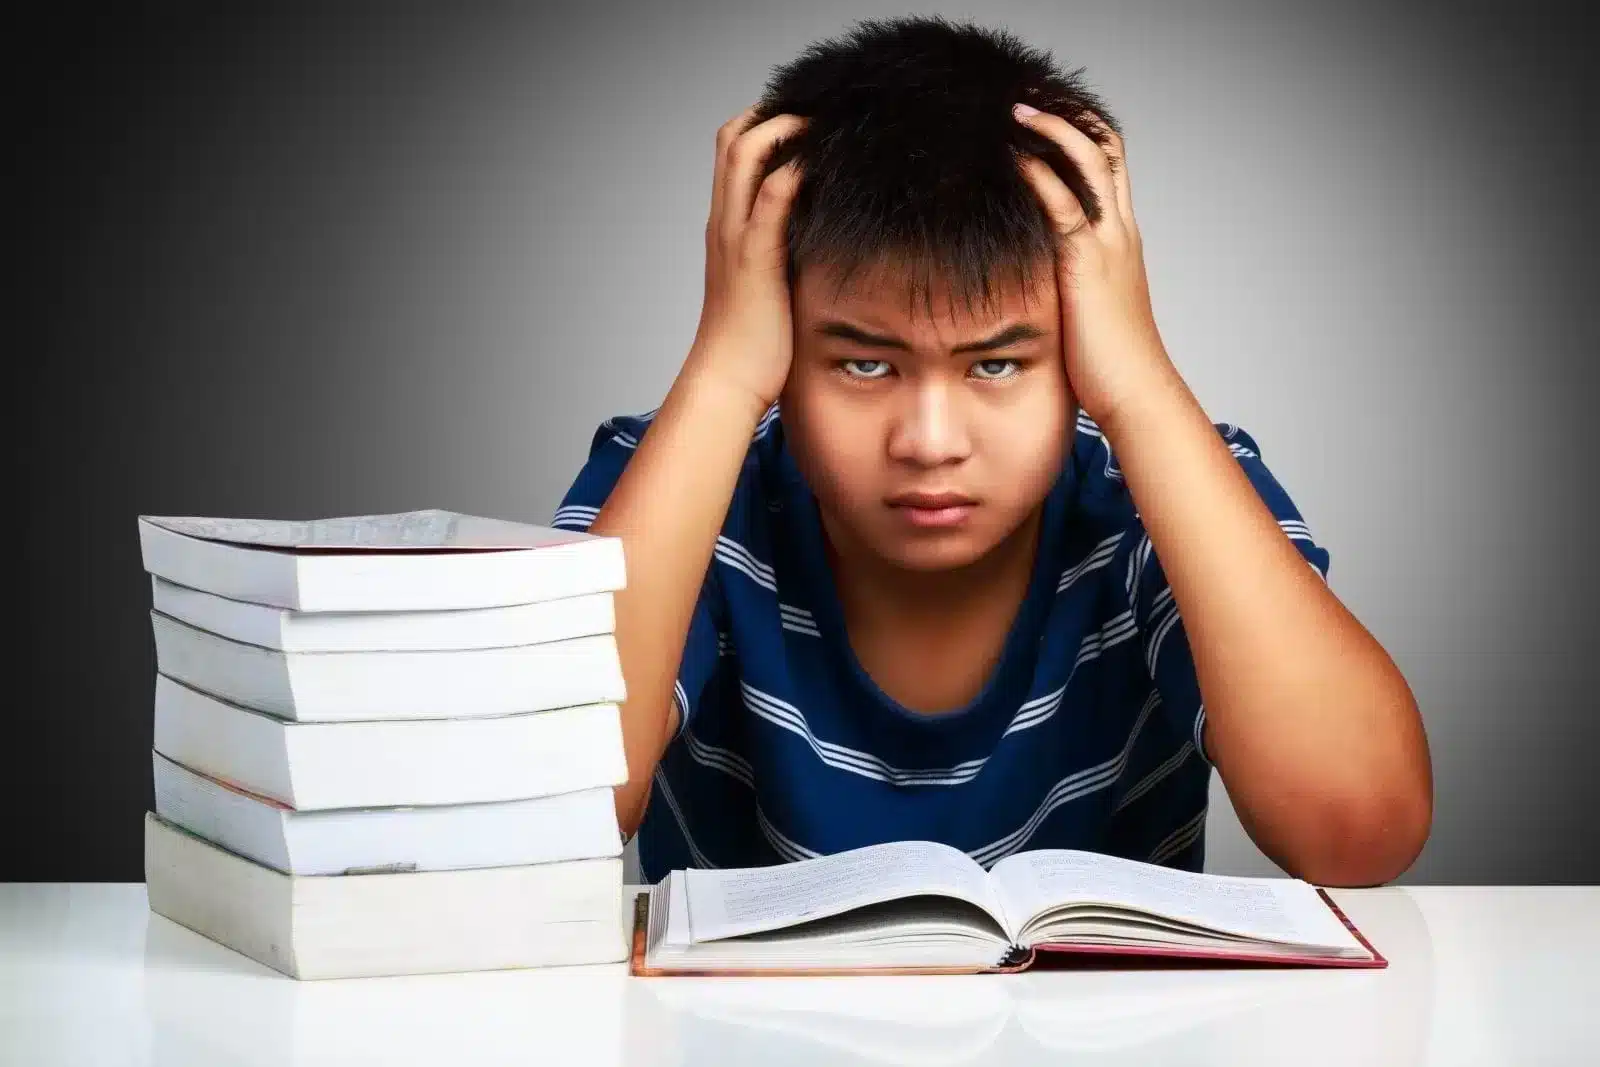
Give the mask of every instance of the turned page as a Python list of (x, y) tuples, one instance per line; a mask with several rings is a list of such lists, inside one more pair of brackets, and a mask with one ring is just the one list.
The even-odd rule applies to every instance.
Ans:
[(963, 852), (936, 842), (913, 841), (885, 843), (830, 856), (766, 867), (723, 870), (691, 869), (685, 872), (691, 936), (697, 942), (768, 931), (839, 914), (871, 904), (920, 895), (939, 895), (961, 900), (981, 908), (1000, 922), (998, 909), (986, 872)]
[(1098, 904), (1153, 914), (1253, 939), (1286, 944), (1360, 948), (1359, 944), (1308, 883), (1286, 878), (1251, 878), (1201, 874), (1097, 854), (1066, 850), (1039, 850), (1012, 855), (994, 866), (990, 874), (1011, 927), (1019, 930), (1043, 912), (1067, 904)]

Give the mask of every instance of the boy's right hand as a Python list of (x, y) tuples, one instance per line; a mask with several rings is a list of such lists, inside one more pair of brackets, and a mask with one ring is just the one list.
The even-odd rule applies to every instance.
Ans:
[(690, 359), (695, 371), (747, 391), (762, 411), (776, 401), (788, 376), (793, 350), (792, 306), (787, 279), (787, 218), (801, 176), (796, 160), (787, 163), (756, 184), (760, 171), (777, 142), (802, 130), (806, 120), (790, 114), (778, 115), (746, 131), (755, 108), (751, 106), (718, 129), (711, 206), (706, 228), (705, 297)]

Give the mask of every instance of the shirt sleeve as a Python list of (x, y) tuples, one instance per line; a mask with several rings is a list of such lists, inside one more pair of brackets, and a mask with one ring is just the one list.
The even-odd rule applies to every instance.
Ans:
[[(1134, 547), (1128, 557), (1125, 583), (1141, 640), (1143, 657), (1165, 712), (1177, 728), (1186, 732), (1198, 755), (1209, 763), (1202, 738), (1206, 714), (1187, 635), (1160, 561), (1141, 520), (1137, 519), (1130, 539)], [(1330, 561), (1330, 553), (1319, 544), (1290, 497), (1264, 463), (1255, 440), (1244, 430), (1227, 422), (1213, 424), (1286, 535), (1310, 568), (1326, 582)]]
[[(615, 486), (649, 424), (649, 416), (620, 416), (605, 420), (593, 435), (587, 459), (550, 520), (556, 528), (587, 531)], [(725, 629), (725, 612), (714, 572), (708, 569), (698, 595), (676, 675), (674, 698), (679, 714), (678, 737), (688, 725), (719, 662), (719, 632)], [(650, 561), (625, 559), (627, 573), (635, 573)]]

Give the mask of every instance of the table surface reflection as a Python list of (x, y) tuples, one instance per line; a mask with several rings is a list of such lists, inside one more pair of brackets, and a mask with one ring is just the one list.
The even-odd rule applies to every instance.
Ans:
[(1385, 970), (1055, 970), (1003, 976), (633, 980), (621, 965), (298, 983), (149, 912), (143, 884), (0, 884), (0, 1061), (6, 1064), (269, 1065), (448, 1064), (718, 1065), (826, 1063), (879, 1065), (1082, 1064), (1559, 1064), (1588, 1062), (1600, 1024), (1600, 887), (1427, 887), (1334, 891), (1340, 905), (1392, 963)]

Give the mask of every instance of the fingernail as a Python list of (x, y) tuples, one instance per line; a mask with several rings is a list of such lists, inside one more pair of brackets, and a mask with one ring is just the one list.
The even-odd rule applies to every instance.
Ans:
[(1013, 108), (1013, 112), (1016, 117), (1021, 118), (1030, 117), (1039, 113), (1038, 109), (1024, 103), (1016, 103)]

